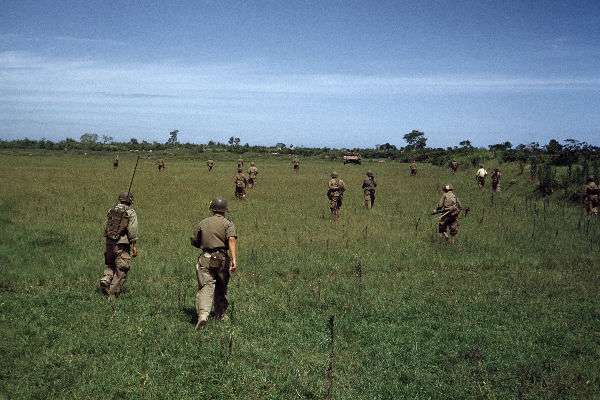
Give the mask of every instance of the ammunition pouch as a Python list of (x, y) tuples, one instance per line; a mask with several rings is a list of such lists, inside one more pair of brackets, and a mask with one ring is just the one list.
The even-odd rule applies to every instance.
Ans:
[(229, 257), (225, 249), (217, 249), (215, 250), (207, 250), (200, 256), (198, 261), (199, 265), (205, 268), (210, 269), (220, 269), (224, 268), (228, 265), (229, 261)]

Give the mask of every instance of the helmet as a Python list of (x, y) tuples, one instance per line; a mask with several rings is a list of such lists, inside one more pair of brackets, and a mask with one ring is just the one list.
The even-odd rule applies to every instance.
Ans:
[(588, 177), (587, 175), (586, 182), (590, 182), (594, 181), (594, 177), (593, 175), (589, 175)]
[(338, 177), (338, 173), (334, 171), (331, 173), (331, 178), (336, 178)]
[(214, 212), (227, 212), (228, 210), (228, 206), (227, 202), (224, 198), (220, 197), (216, 197), (216, 198), (212, 200), (210, 204), (209, 209)]
[(453, 186), (451, 184), (448, 184), (444, 185), (442, 189), (444, 189), (442, 190), (446, 192), (450, 191), (453, 191)]
[(479, 168), (484, 168), (484, 166), (485, 165), (481, 164), (480, 163)]
[(242, 168), (237, 168), (237, 172), (240, 173), (243, 171)]
[(119, 194), (118, 199), (119, 202), (122, 203), (131, 205), (133, 203), (133, 199), (134, 199), (133, 193), (127, 192), (123, 192)]
[(374, 176), (374, 173), (370, 170), (369, 169), (366, 173), (367, 176), (372, 177)]
[(251, 162), (251, 166), (255, 166), (256, 165), (255, 162)]

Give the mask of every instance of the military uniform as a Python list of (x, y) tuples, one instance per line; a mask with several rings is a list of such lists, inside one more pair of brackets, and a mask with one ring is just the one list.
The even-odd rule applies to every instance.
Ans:
[(455, 173), (456, 173), (458, 169), (459, 165), (456, 161), (452, 161), (450, 164), (450, 168), (454, 174)]
[(458, 219), (460, 212), (461, 206), (459, 201), (450, 185), (446, 185), (444, 188), (444, 192), (437, 205), (436, 212), (442, 212), (438, 224), (438, 232), (446, 238), (451, 240), (458, 232)]
[(327, 194), (329, 201), (330, 209), (333, 220), (337, 220), (340, 214), (340, 210), (342, 206), (343, 194), (345, 190), (345, 184), (343, 180), (339, 179), (336, 173), (333, 173), (328, 183), (328, 189)]
[(215, 164), (215, 162), (211, 159), (210, 158), (207, 162), (208, 171), (211, 172)]
[[(237, 238), (235, 225), (223, 215), (226, 210), (226, 202), (222, 199), (214, 199), (211, 205), (214, 215), (204, 219), (198, 224), (192, 235), (191, 242), (193, 246), (202, 250), (202, 254), (197, 258), (196, 271), (197, 278), (196, 309), (198, 316), (198, 323), (197, 328), (201, 328), (206, 323), (212, 311), (215, 318), (223, 319), (228, 305), (227, 294), (227, 287), (231, 272), (235, 271), (236, 265), (236, 248), (230, 248), (230, 238)], [(214, 204), (219, 201), (224, 204), (224, 209), (220, 212), (214, 208)]]
[(410, 165), (410, 174), (411, 176), (415, 176), (417, 173), (417, 166), (415, 162), (412, 162)]
[(117, 155), (113, 160), (113, 168), (116, 169), (118, 168), (119, 164), (119, 158)]
[(600, 211), (600, 190), (599, 186), (595, 183), (593, 179), (588, 178), (585, 186), (584, 187), (584, 205), (587, 215), (598, 215)]
[(235, 197), (238, 199), (245, 199), (246, 195), (246, 189), (248, 185), (248, 177), (240, 170), (242, 169), (238, 169), (238, 173), (234, 176), (234, 185)]
[(161, 170), (165, 169), (165, 161), (163, 159), (159, 159), (157, 163), (158, 169), (158, 171), (163, 171)]
[(500, 188), (499, 183), (502, 175), (498, 168), (495, 168), (491, 176), (491, 184), (492, 192), (496, 192), (500, 191)]
[(488, 173), (487, 172), (482, 165), (477, 171), (475, 177), (476, 175), (476, 180), (480, 189), (482, 189), (483, 188), (485, 184), (485, 180)]
[(107, 212), (107, 218), (104, 235), (106, 239), (105, 254), (105, 263), (106, 267), (103, 275), (100, 281), (100, 286), (105, 293), (115, 297), (119, 295), (126, 280), (129, 269), (130, 269), (131, 259), (137, 255), (136, 243), (138, 239), (138, 223), (136, 211), (131, 207), (132, 200), (132, 196), (126, 192), (119, 195), (119, 202)]
[(369, 171), (367, 174), (367, 178), (365, 178), (362, 184), (364, 195), (364, 202), (366, 209), (370, 209), (374, 206), (376, 189), (377, 185), (375, 178), (373, 173)]
[(300, 162), (298, 158), (294, 158), (293, 163), (293, 168), (294, 172), (299, 172)]
[(244, 164), (244, 163), (243, 159), (238, 159), (237, 164), (237, 168), (243, 168)]
[(256, 181), (258, 173), (258, 168), (254, 165), (256, 164), (252, 163), (251, 166), (248, 171), (248, 187), (250, 188), (254, 188), (256, 184)]

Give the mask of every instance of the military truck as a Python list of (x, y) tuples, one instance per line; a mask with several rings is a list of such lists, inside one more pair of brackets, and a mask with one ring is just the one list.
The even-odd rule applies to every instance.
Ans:
[(360, 154), (353, 153), (351, 154), (347, 154), (343, 156), (343, 160), (344, 164), (361, 164), (361, 158)]

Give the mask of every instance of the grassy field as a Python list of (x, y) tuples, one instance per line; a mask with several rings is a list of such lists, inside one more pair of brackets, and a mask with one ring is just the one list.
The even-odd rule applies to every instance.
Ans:
[[(477, 191), (471, 170), (457, 174), (423, 164), (417, 177), (409, 177), (407, 164), (366, 162), (361, 166), (346, 166), (326, 160), (302, 160), (300, 175), (293, 174), (289, 160), (255, 157), (260, 172), (258, 184), (245, 202), (233, 202), (234, 160), (218, 160), (213, 174), (206, 173), (205, 160), (166, 159), (167, 170), (159, 174), (153, 161), (141, 160), (133, 191), (140, 224), (139, 257), (134, 261), (124, 294), (113, 304), (96, 290), (103, 267), (103, 225), (106, 211), (127, 187), (135, 157), (121, 154), (121, 166), (114, 172), (109, 155), (0, 154), (0, 333), (0, 398), (19, 399), (186, 399), (268, 399), (325, 398), (330, 390), (333, 399), (515, 399), (600, 398), (600, 221), (585, 219), (580, 208), (536, 198), (526, 177), (505, 165), (504, 191), (492, 198), (489, 189)], [(203, 332), (194, 332), (195, 259), (197, 252), (188, 242), (194, 224), (208, 214), (208, 201), (218, 194), (231, 199), (231, 217), (239, 230), (239, 270), (230, 282), (231, 321), (210, 323)], [(435, 236), (436, 218), (430, 214), (440, 196), (439, 187), (450, 181), (463, 204), (472, 210), (462, 221), (456, 246), (445, 245)], [(331, 224), (324, 187), (333, 168), (348, 185), (341, 221)], [(363, 210), (360, 185), (368, 167), (377, 174), (379, 190), (375, 209)], [(332, 336), (329, 322), (334, 315)]]

